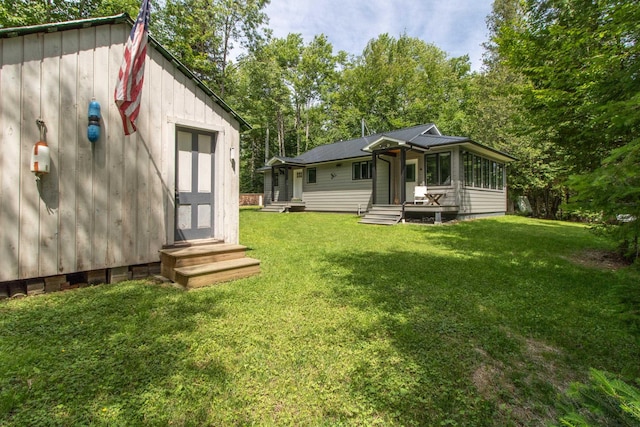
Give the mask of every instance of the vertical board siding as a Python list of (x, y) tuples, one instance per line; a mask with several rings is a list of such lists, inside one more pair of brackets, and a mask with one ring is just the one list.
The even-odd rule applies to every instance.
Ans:
[(109, 189), (109, 171), (107, 159), (108, 146), (107, 133), (111, 126), (117, 126), (117, 123), (108, 122), (110, 111), (109, 105), (113, 95), (111, 91), (110, 64), (111, 26), (96, 27), (96, 43), (94, 55), (94, 76), (95, 80), (93, 94), (101, 106), (101, 114), (103, 118), (101, 122), (101, 136), (99, 140), (91, 145), (92, 155), (92, 177), (93, 217), (92, 268), (100, 269), (108, 267), (107, 253), (109, 226), (109, 214), (110, 204), (108, 199)]
[(60, 67), (60, 84), (61, 88), (60, 111), (61, 119), (59, 123), (55, 125), (59, 133), (59, 190), (60, 206), (58, 272), (63, 273), (76, 271), (76, 182), (78, 118), (76, 85), (78, 68), (79, 30), (74, 30), (62, 32), (62, 53)]
[(75, 251), (76, 263), (75, 270), (91, 270), (93, 255), (93, 214), (93, 180), (82, 177), (92, 177), (93, 171), (92, 156), (93, 158), (92, 145), (87, 139), (86, 126), (81, 126), (88, 121), (82, 116), (88, 117), (88, 106), (94, 92), (94, 50), (96, 43), (95, 28), (79, 30), (78, 74), (76, 99), (78, 122), (75, 128), (77, 145), (76, 169), (76, 234)]
[[(22, 36), (0, 40), (0, 185), (0, 282), (159, 261), (158, 249), (169, 242), (168, 236), (173, 234), (174, 196), (174, 129), (168, 120), (188, 120), (195, 127), (217, 130), (216, 151), (216, 237), (238, 244), (238, 164), (232, 167), (229, 148), (235, 147), (236, 159), (239, 154), (239, 124), (169, 61), (151, 46), (148, 51), (141, 109), (137, 124), (138, 132), (126, 138), (123, 133), (121, 118), (112, 98), (126, 40), (130, 30), (127, 25), (119, 24)], [(51, 153), (51, 172), (38, 180), (30, 170), (30, 158), (33, 145), (41, 138), (35, 121), (42, 117), (47, 127), (46, 139)], [(93, 97), (101, 104), (101, 138), (94, 144), (87, 139), (88, 105)]]
[(40, 183), (39, 222), (40, 226), (39, 263), (39, 277), (57, 271), (59, 242), (58, 230), (59, 220), (59, 195), (58, 186), (59, 162), (58, 149), (59, 145), (57, 127), (60, 122), (60, 59), (62, 51), (62, 37), (60, 33), (46, 34), (44, 40), (44, 57), (42, 63), (42, 86), (40, 100), (41, 105), (53, 106), (42, 112), (42, 119), (50, 126), (55, 126), (47, 132), (46, 141), (49, 147), (51, 156), (51, 174), (42, 177)]
[(22, 72), (23, 78), (21, 111), (22, 115), (20, 125), (22, 129), (21, 150), (25, 154), (17, 165), (19, 165), (21, 186), (20, 197), (20, 239), (19, 243), (20, 251), (19, 259), (20, 271), (20, 278), (30, 277), (38, 275), (39, 219), (39, 207), (38, 182), (30, 171), (30, 153), (34, 143), (40, 139), (40, 133), (35, 120), (41, 115), (40, 105), (41, 71), (40, 65), (42, 53), (41, 36), (35, 35), (24, 36), (23, 43), (23, 63)]
[(20, 176), (24, 161), (23, 157), (31, 153), (22, 154), (21, 145), (21, 114), (19, 106), (22, 102), (22, 83), (23, 41), (20, 37), (2, 40), (2, 69), (0, 77), (2, 112), (0, 148), (2, 149), (2, 168), (0, 168), (0, 203), (2, 203), (0, 213), (0, 241), (3, 252), (0, 257), (0, 280), (13, 280), (19, 277), (20, 228), (19, 227), (20, 193), (15, 190), (21, 186)]
[(145, 143), (145, 147), (148, 151), (149, 164), (148, 175), (148, 217), (141, 220), (146, 223), (148, 236), (146, 244), (146, 249), (140, 248), (141, 255), (149, 254), (164, 244), (165, 224), (163, 220), (165, 208), (163, 202), (152, 206), (151, 201), (161, 201), (168, 192), (164, 191), (165, 185), (162, 172), (162, 141), (164, 141), (165, 132), (162, 126), (162, 107), (165, 103), (165, 95), (162, 91), (163, 68), (164, 60), (158, 52), (153, 49), (148, 49), (153, 60), (149, 62), (148, 80), (149, 96), (154, 93), (159, 94), (161, 98), (159, 102), (153, 102), (149, 104), (148, 125), (148, 134), (151, 138)]

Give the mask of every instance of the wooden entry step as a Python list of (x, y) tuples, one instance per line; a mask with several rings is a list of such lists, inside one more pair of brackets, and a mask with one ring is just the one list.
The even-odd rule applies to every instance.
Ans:
[[(200, 245), (167, 248), (160, 250), (161, 268), (161, 274), (169, 279), (186, 287), (198, 287), (217, 282), (226, 281), (259, 273), (259, 261), (245, 257), (246, 247), (242, 245), (221, 243), (213, 243)], [(194, 282), (187, 277), (196, 276), (201, 278)], [(208, 278), (207, 269), (215, 273)], [(255, 268), (247, 269), (249, 263)], [(244, 260), (233, 263), (229, 261)], [(233, 269), (237, 270), (237, 274), (233, 273)], [(200, 283), (195, 286), (191, 283)], [(209, 280), (208, 284), (203, 282)]]
[(260, 261), (252, 258), (245, 257), (235, 259), (185, 267), (176, 268), (174, 271), (175, 275), (175, 282), (189, 289), (197, 288), (221, 282), (234, 280), (255, 275), (260, 273)]
[(397, 224), (403, 217), (402, 207), (393, 205), (374, 205), (364, 216), (359, 222), (363, 224), (392, 225)]

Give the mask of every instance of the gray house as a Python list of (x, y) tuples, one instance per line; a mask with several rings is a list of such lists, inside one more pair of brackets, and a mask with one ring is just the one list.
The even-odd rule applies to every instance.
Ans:
[(514, 157), (463, 137), (441, 135), (435, 124), (426, 124), (367, 136), (361, 138), (317, 147), (294, 158), (274, 157), (261, 170), (264, 174), (265, 211), (280, 211), (295, 210), (366, 213), (362, 223), (395, 223), (405, 218), (432, 218), (438, 222), (443, 216), (460, 219), (466, 219), (505, 214), (507, 202), (506, 166)]

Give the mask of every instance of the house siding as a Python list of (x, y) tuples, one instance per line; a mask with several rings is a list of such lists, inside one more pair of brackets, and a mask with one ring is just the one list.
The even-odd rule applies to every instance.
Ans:
[(467, 188), (463, 188), (460, 193), (460, 198), (461, 200), (459, 213), (465, 215), (499, 213), (504, 213), (506, 210), (506, 192), (502, 190), (495, 190)]
[[(229, 156), (231, 146), (239, 153), (239, 123), (155, 49), (148, 47), (141, 108), (137, 123), (138, 131), (129, 137), (123, 135), (121, 117), (112, 99), (126, 39), (131, 28), (125, 23), (54, 32), (33, 34), (0, 40), (0, 152), (0, 244), (0, 282), (159, 261), (158, 251), (163, 245), (173, 243), (175, 174), (175, 127), (182, 126), (214, 130), (218, 133), (215, 161), (215, 238), (232, 243), (238, 243), (238, 215), (239, 193), (238, 171)], [(30, 170), (30, 158), (33, 145), (41, 138), (35, 122), (40, 117), (47, 127), (46, 140), (51, 152), (51, 172), (38, 180)], [(95, 143), (88, 142), (87, 135), (87, 106), (93, 97), (102, 105), (102, 137)]]
[(316, 211), (347, 212), (357, 212), (366, 210), (370, 204), (372, 191), (372, 179), (352, 180), (352, 166), (354, 162), (371, 160), (370, 156), (359, 159), (335, 162), (316, 166), (316, 183), (306, 183), (306, 173), (303, 187), (303, 199), (306, 209)]

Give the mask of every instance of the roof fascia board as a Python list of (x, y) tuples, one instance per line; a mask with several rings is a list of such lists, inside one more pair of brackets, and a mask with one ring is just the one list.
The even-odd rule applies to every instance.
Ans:
[(483, 145), (478, 143), (471, 140), (464, 141), (456, 141), (447, 143), (439, 144), (423, 150), (428, 151), (436, 151), (442, 147), (446, 148), (458, 145), (465, 148), (472, 147), (472, 151), (482, 154), (490, 156), (495, 159), (500, 160), (506, 163), (517, 160), (517, 158), (505, 153), (503, 153), (497, 150)]
[(442, 136), (442, 134), (439, 130), (435, 124), (433, 124), (423, 132), (422, 135), (425, 135), (428, 134), (433, 128), (436, 132), (437, 136)]
[(402, 146), (407, 144), (407, 142), (405, 141), (387, 137), (386, 136), (382, 136), (376, 140), (366, 146), (362, 148), (362, 151), (368, 152), (372, 152), (375, 151), (375, 147), (383, 142), (388, 142), (395, 143), (399, 146)]

